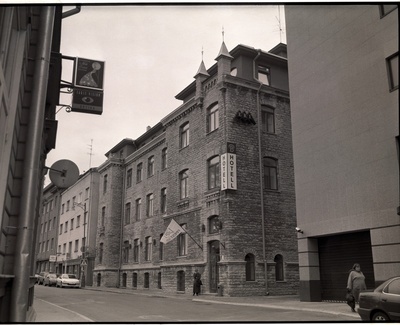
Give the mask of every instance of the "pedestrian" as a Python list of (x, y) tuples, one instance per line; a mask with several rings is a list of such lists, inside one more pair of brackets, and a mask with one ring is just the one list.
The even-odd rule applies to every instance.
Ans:
[(200, 291), (202, 283), (201, 279), (201, 275), (196, 268), (195, 271), (193, 275), (193, 295), (197, 295), (197, 297), (200, 293)]
[[(366, 290), (365, 277), (361, 270), (360, 264), (356, 263), (355, 263), (350, 271), (347, 284), (347, 290), (351, 292), (354, 297), (354, 299), (355, 303), (359, 303), (359, 299), (360, 291), (365, 290)], [(355, 311), (354, 307), (351, 307), (353, 312), (355, 312)]]

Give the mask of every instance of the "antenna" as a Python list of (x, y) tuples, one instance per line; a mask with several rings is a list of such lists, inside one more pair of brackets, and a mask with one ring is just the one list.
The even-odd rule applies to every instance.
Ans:
[(276, 17), (276, 16), (274, 17), (278, 20), (278, 24), (280, 36), (280, 43), (282, 43), (282, 39), (283, 29), (281, 23), (280, 5), (278, 5), (278, 16), (280, 17)]
[(88, 154), (90, 156), (89, 161), (89, 170), (91, 167), (91, 161), (93, 154), (93, 139), (91, 139), (91, 144), (89, 145), (88, 146), (90, 150)]
[(222, 26), (222, 33), (223, 43), (224, 41), (224, 26)]
[(202, 45), (202, 49), (201, 53), (202, 57), (202, 62), (203, 60), (203, 47)]

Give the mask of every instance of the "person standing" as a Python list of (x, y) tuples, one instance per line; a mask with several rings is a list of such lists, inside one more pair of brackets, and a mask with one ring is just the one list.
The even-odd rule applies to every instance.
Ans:
[[(350, 271), (348, 278), (347, 287), (347, 289), (351, 291), (357, 304), (359, 301), (359, 297), (360, 293), (362, 290), (366, 290), (365, 277), (361, 270), (360, 264), (356, 263), (355, 263)], [(355, 312), (355, 310), (352, 306), (352, 311)]]
[(197, 297), (200, 293), (200, 289), (202, 284), (201, 279), (201, 275), (196, 268), (195, 271), (193, 275), (193, 295), (197, 295)]

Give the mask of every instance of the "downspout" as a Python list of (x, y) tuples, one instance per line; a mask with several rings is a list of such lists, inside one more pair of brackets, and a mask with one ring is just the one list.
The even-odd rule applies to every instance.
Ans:
[(10, 322), (22, 323), (26, 321), (28, 306), (28, 291), (30, 279), (30, 262), (32, 251), (32, 245), (34, 222), (37, 200), (38, 181), (41, 176), (40, 159), (42, 148), (42, 142), (46, 103), (47, 85), (49, 70), (55, 11), (55, 6), (44, 6), (41, 10), (37, 52), (35, 60), (35, 70), (34, 75), (31, 106), (29, 119), (30, 120), (27, 137), (25, 159), (26, 163), (24, 176), (22, 182), (21, 211), (18, 222), (18, 229), (15, 252), (14, 277), (11, 293), (10, 306)]
[(260, 83), (260, 85), (257, 91), (257, 116), (258, 124), (257, 122), (258, 130), (258, 146), (259, 162), (260, 192), (261, 210), (262, 238), (263, 254), (264, 270), (265, 290), (265, 294), (269, 296), (268, 287), (268, 282), (267, 269), (266, 248), (265, 228), (265, 224), (264, 217), (265, 219), (264, 202), (263, 177), (262, 178), (263, 172), (263, 166), (261, 142), (261, 116), (260, 97), (260, 93), (263, 83), (258, 80), (255, 76), (256, 70), (257, 72), (256, 65), (256, 61), (261, 54), (261, 50), (258, 50), (258, 54), (253, 61), (253, 79)]
[(81, 10), (81, 6), (77, 5), (79, 6), (75, 6), (77, 7), (73, 9), (66, 12), (62, 13), (62, 19), (66, 18), (79, 13)]

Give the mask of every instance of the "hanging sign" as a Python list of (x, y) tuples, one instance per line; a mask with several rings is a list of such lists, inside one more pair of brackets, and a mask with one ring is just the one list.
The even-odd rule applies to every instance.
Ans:
[(227, 153), (221, 155), (221, 190), (226, 190), (230, 189), (233, 190), (237, 190), (237, 174), (236, 151), (236, 145), (233, 143), (227, 143)]
[(91, 90), (79, 87), (75, 87), (73, 91), (71, 111), (85, 113), (96, 114), (101, 115), (103, 111), (103, 92), (101, 91)]
[(105, 62), (91, 59), (80, 58), (76, 58), (74, 66), (74, 86), (77, 87), (93, 89), (99, 90), (103, 90), (104, 72)]

